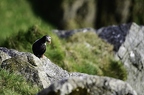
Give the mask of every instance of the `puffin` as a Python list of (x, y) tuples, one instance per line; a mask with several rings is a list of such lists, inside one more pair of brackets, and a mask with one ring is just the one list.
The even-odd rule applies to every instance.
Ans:
[(39, 57), (37, 58), (42, 58), (46, 50), (46, 43), (51, 44), (51, 37), (47, 35), (46, 35), (41, 38), (35, 41), (32, 46), (32, 50), (35, 56)]

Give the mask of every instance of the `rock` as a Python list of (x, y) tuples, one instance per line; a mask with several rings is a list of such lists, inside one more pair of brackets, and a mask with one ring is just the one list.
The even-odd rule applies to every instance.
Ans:
[(4, 47), (0, 47), (0, 51), (1, 55), (0, 54), (1, 62), (1, 68), (5, 69), (11, 72), (16, 72), (14, 73), (20, 74), (25, 77), (26, 80), (32, 82), (32, 83), (37, 85), (42, 88), (45, 88), (49, 86), (50, 84), (55, 82), (64, 78), (67, 78), (71, 76), (85, 76), (88, 74), (74, 73), (70, 73), (51, 62), (48, 58), (44, 57), (40, 59), (32, 54), (31, 53), (21, 52), (18, 51), (13, 49), (8, 49)]
[(1, 65), (3, 61), (7, 59), (12, 58), (10, 56), (2, 51), (0, 51), (0, 63)]
[(62, 81), (55, 82), (55, 83), (51, 85), (47, 88), (39, 92), (37, 95), (137, 95), (137, 94), (128, 83), (123, 82), (123, 81), (110, 78), (106, 77), (92, 76), (88, 75), (90, 76), (82, 77), (73, 77), (61, 80)]
[[(57, 95), (64, 95), (68, 94), (73, 93), (73, 95), (78, 95), (87, 93), (87, 95), (93, 95), (97, 94), (98, 95), (104, 94), (115, 95), (117, 92), (118, 94), (116, 95), (123, 95), (127, 94), (132, 95), (137, 95), (134, 89), (127, 83), (120, 80), (106, 77), (94, 76), (93, 76), (86, 74), (75, 72), (70, 73), (51, 62), (48, 58), (44, 57), (40, 59), (32, 54), (31, 53), (21, 52), (18, 51), (13, 49), (9, 49), (2, 47), (0, 47), (0, 51), (1, 55), (0, 56), (2, 58), (1, 69), (2, 68), (7, 70), (21, 75), (28, 81), (30, 81), (33, 85), (37, 85), (42, 88), (45, 88), (44, 92), (48, 93), (52, 91), (56, 91), (49, 95), (53, 95), (53, 93), (56, 93)], [(41, 95), (42, 95), (43, 91), (42, 91), (38, 94)], [(58, 91), (60, 90), (62, 94), (60, 94)], [(2, 57), (4, 56), (7, 56), (3, 58)]]
[[(8, 70), (10, 72), (14, 72), (18, 74), (20, 74), (28, 81), (32, 82), (32, 84), (35, 84), (42, 88), (43, 86), (41, 82), (43, 81), (39, 78), (38, 72), (39, 71), (34, 68), (36, 68), (35, 65), (32, 64), (35, 63), (31, 60), (28, 60), (33, 56), (34, 58), (34, 55), (33, 55), (29, 53), (19, 52), (15, 50), (11, 49), (4, 48), (0, 47), (0, 51), (3, 52), (9, 56), (10, 56), (10, 57), (2, 61), (1, 68)], [(35, 62), (36, 60), (38, 64), (38, 62), (36, 58), (35, 57)], [(1, 56), (3, 56), (2, 54)]]
[(129, 30), (128, 29), (128, 34), (127, 34), (124, 42), (120, 47), (117, 53), (116, 54), (116, 58), (117, 58), (122, 61), (122, 62), (124, 65), (128, 73), (128, 77), (126, 81), (137, 91), (138, 95), (143, 95), (144, 91), (144, 26), (140, 26), (135, 23), (132, 23)]
[(101, 28), (96, 31), (96, 32), (99, 36), (99, 37), (103, 39), (114, 46), (114, 51), (118, 51), (120, 46), (121, 46), (121, 45), (125, 40), (126, 35), (127, 35), (130, 28), (132, 24), (133, 23), (128, 23), (130, 24), (122, 24), (117, 26), (115, 25)]

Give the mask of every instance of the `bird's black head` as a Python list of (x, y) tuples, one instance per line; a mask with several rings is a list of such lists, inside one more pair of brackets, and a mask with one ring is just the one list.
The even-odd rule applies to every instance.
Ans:
[(51, 42), (51, 37), (47, 35), (46, 35), (41, 38), (44, 43), (47, 42), (50, 44)]

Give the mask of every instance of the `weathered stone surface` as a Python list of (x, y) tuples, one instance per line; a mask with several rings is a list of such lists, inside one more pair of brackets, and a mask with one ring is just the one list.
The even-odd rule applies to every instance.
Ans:
[(138, 93), (138, 95), (143, 95), (144, 91), (144, 26), (140, 26), (134, 23), (132, 23), (128, 32), (127, 37), (126, 35), (125, 41), (121, 46), (116, 54), (116, 57), (120, 59), (124, 64), (125, 68), (126, 68), (128, 73), (128, 77), (127, 81)]
[[(40, 80), (38, 73), (38, 70), (35, 69), (35, 65), (32, 64), (36, 62), (33, 62), (30, 58), (35, 56), (29, 53), (19, 52), (15, 50), (11, 49), (4, 48), (0, 47), (0, 51), (3, 52), (5, 52), (9, 57), (10, 55), (10, 57), (2, 61), (1, 68), (5, 69), (11, 72), (16, 72), (14, 73), (20, 74), (25, 77), (26, 80), (32, 82), (32, 83), (40, 86), (40, 87), (44, 87), (43, 86), (41, 82), (41, 78)], [(36, 58), (35, 57), (35, 61), (37, 61), (38, 62)]]
[(1, 60), (1, 68), (8, 70), (11, 72), (15, 72), (15, 73), (23, 75), (26, 79), (34, 84), (38, 85), (43, 88), (45, 88), (49, 86), (50, 84), (55, 82), (64, 78), (67, 78), (71, 76), (85, 76), (88, 74), (76, 73), (70, 73), (51, 62), (48, 58), (44, 57), (40, 59), (32, 54), (31, 53), (21, 52), (17, 51), (13, 49), (9, 49), (2, 47), (0, 47), (0, 51), (1, 55), (0, 54)]
[(37, 95), (137, 95), (137, 93), (132, 89), (130, 85), (120, 80), (118, 80), (106, 77), (92, 76), (88, 75), (90, 76), (82, 77), (74, 77), (66, 79), (64, 79), (53, 84), (47, 88), (38, 93)]
[(118, 51), (120, 46), (121, 46), (121, 45), (125, 40), (126, 35), (127, 35), (130, 28), (132, 24), (133, 23), (128, 23), (130, 24), (124, 24), (116, 26), (116, 25), (111, 26), (107, 27), (104, 27), (97, 30), (96, 32), (99, 36), (100, 37), (111, 44), (114, 45), (114, 51)]
[(10, 56), (2, 51), (0, 51), (0, 64), (5, 60), (10, 58)]
[[(3, 58), (1, 66), (1, 68), (5, 69), (11, 72), (16, 72), (14, 73), (20, 74), (26, 78), (26, 79), (34, 84), (35, 84), (42, 88), (46, 88), (49, 87), (49, 88), (44, 90), (44, 93), (46, 90), (46, 93), (53, 91), (56, 91), (51, 94), (48, 95), (64, 95), (72, 93), (71, 95), (95, 95), (95, 94), (99, 95), (103, 94), (108, 95), (126, 95), (124, 94), (132, 95), (137, 95), (137, 93), (133, 90), (131, 86), (125, 82), (119, 80), (106, 77), (94, 76), (93, 76), (86, 74), (76, 72), (70, 73), (64, 70), (50, 61), (48, 58), (44, 57), (40, 59), (30, 53), (16, 51), (16, 50), (0, 47), (1, 57), (7, 55), (7, 57)], [(38, 94), (41, 95), (43, 94)]]

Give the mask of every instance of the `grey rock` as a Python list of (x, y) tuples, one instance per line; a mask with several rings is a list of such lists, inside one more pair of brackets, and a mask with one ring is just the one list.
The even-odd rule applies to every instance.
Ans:
[(5, 69), (11, 72), (16, 72), (14, 73), (20, 74), (25, 77), (26, 80), (32, 82), (32, 83), (37, 85), (42, 88), (45, 88), (49, 86), (50, 84), (55, 82), (64, 78), (67, 78), (71, 76), (85, 76), (88, 74), (76, 73), (77, 72), (70, 73), (65, 70), (64, 70), (50, 61), (47, 57), (44, 57), (40, 59), (34, 55), (30, 53), (22, 52), (20, 52), (16, 50), (12, 49), (8, 49), (4, 47), (0, 47), (1, 68)]
[(96, 31), (96, 32), (99, 36), (99, 37), (103, 39), (107, 42), (113, 45), (114, 47), (114, 51), (118, 51), (120, 46), (121, 46), (121, 45), (125, 40), (126, 35), (127, 35), (130, 28), (132, 24), (133, 23), (128, 23), (130, 24), (126, 24), (116, 25), (118, 26), (115, 25), (101, 28)]
[(39, 87), (43, 88), (42, 81), (44, 80), (41, 80), (39, 76), (39, 72), (34, 65), (31, 64), (28, 58), (30, 57), (27, 57), (31, 54), (27, 53), (21, 53), (20, 51), (21, 55), (20, 56), (19, 51), (18, 53), (17, 51), (18, 55), (14, 55), (14, 57), (12, 56), (9, 58), (3, 61), (1, 65), (1, 68), (4, 69), (8, 70), (9, 72), (13, 72), (17, 74), (19, 74), (23, 76), (24, 76), (24, 78), (28, 81), (29, 81), (34, 85), (39, 85)]
[[(137, 94), (133, 88), (127, 83), (120, 80), (106, 77), (94, 76), (93, 76), (86, 74), (75, 72), (70, 73), (51, 62), (47, 57), (44, 57), (40, 59), (34, 55), (30, 53), (16, 51), (16, 50), (4, 48), (5, 47), (0, 47), (1, 57), (7, 55), (7, 57), (3, 58), (1, 66), (2, 69), (5, 69), (11, 72), (13, 72), (22, 75), (28, 81), (32, 82), (33, 85), (37, 85), (42, 88), (45, 88), (44, 93), (50, 93), (48, 92), (52, 93), (47, 95), (64, 95), (72, 93), (74, 93), (70, 95), (103, 95), (126, 95), (124, 94), (131, 95), (137, 95)], [(42, 91), (38, 94), (41, 95), (42, 95), (43, 91)], [(48, 94), (43, 94), (46, 95)]]
[(137, 95), (137, 94), (128, 83), (123, 82), (123, 81), (110, 78), (106, 77), (92, 76), (89, 75), (85, 77), (73, 77), (56, 82), (55, 83), (51, 85), (47, 88), (38, 93), (37, 95)]
[(132, 23), (128, 32), (128, 34), (127, 34), (124, 42), (121, 46), (116, 54), (116, 59), (117, 57), (120, 61), (121, 60), (125, 67), (128, 73), (128, 77), (126, 81), (137, 91), (138, 95), (143, 95), (144, 91), (144, 26), (140, 26), (135, 23)]
[(16, 50), (12, 49), (8, 49), (5, 47), (0, 47), (0, 50), (4, 52), (9, 55), (9, 56), (14, 57), (18, 55), (21, 55), (22, 53), (23, 52), (19, 52)]
[(9, 55), (2, 51), (0, 51), (0, 64), (5, 60), (11, 58)]

